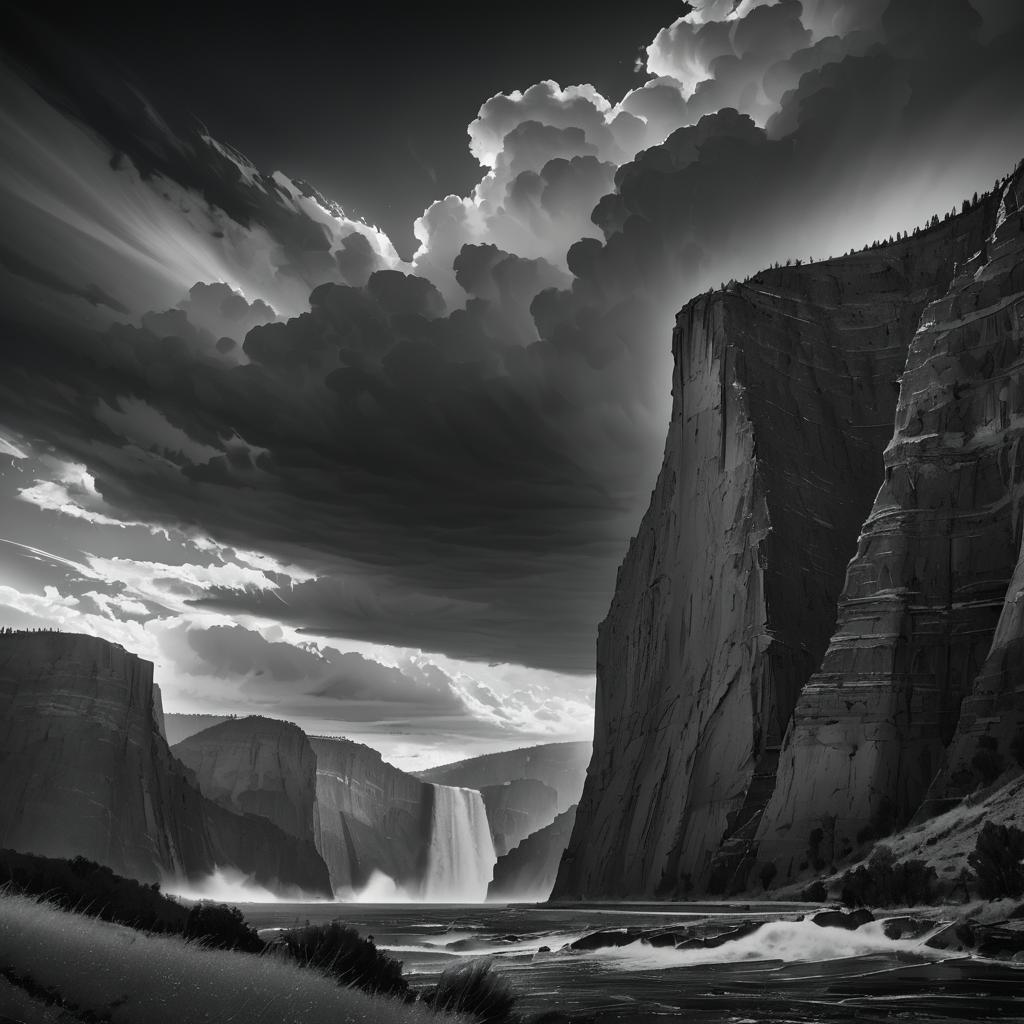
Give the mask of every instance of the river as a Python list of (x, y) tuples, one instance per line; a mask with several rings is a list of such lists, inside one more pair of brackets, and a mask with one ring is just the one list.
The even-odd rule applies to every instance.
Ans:
[[(608, 1024), (681, 1021), (693, 1024), (807, 1024), (811, 1022), (1024, 1022), (1024, 966), (953, 954), (926, 947), (924, 938), (889, 940), (880, 921), (853, 931), (820, 927), (809, 920), (807, 906), (771, 904), (673, 904), (670, 909), (647, 905), (580, 907), (397, 904), (277, 903), (241, 905), (248, 920), (268, 937), (277, 929), (339, 918), (405, 963), (405, 973), (414, 987), (428, 987), (444, 967), (463, 958), (488, 956), (516, 989), (524, 1016), (551, 1009)], [(713, 948), (677, 949), (637, 941), (617, 947), (586, 951), (565, 949), (569, 943), (603, 929), (676, 927), (688, 934), (710, 934), (751, 921), (764, 922), (758, 930)]]

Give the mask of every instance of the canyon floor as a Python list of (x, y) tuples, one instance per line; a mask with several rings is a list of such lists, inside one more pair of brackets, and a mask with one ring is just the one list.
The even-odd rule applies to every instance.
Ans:
[[(489, 956), (517, 989), (524, 1017), (554, 1008), (575, 1019), (606, 1024), (677, 1020), (695, 1024), (810, 1024), (814, 1022), (893, 1022), (1024, 1021), (1024, 967), (926, 947), (927, 934), (914, 939), (889, 939), (881, 919), (853, 931), (811, 923), (811, 905), (745, 902), (713, 904), (648, 904), (545, 906), (282, 903), (243, 906), (249, 922), (263, 931), (340, 917), (405, 963), (405, 973), (415, 985), (428, 986), (443, 968), (459, 958)], [(597, 949), (567, 949), (570, 944), (604, 929), (675, 929), (702, 935), (759, 922), (763, 927), (716, 947), (684, 950), (638, 942)], [(956, 908), (927, 908), (937, 930), (956, 915)]]

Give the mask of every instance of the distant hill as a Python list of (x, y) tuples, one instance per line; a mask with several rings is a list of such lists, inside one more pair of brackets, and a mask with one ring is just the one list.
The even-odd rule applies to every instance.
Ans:
[(557, 794), (557, 811), (561, 813), (579, 801), (590, 759), (592, 745), (588, 740), (537, 745), (498, 753), (483, 755), (414, 773), (422, 780), (438, 784), (480, 789), (503, 785), (514, 780), (535, 779), (554, 789)]
[(172, 746), (206, 729), (237, 717), (232, 715), (186, 714), (165, 714), (164, 719), (165, 733), (168, 745)]

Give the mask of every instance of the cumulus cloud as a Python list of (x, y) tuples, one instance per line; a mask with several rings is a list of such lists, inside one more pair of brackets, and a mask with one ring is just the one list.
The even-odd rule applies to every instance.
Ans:
[[(365, 225), (340, 227), (340, 213), (308, 186), (263, 176), (239, 157), (207, 141), (153, 167), (188, 189), (208, 188), (208, 201), (246, 232), (264, 231), (268, 292), (250, 291), (225, 273), (215, 291), (178, 289), (136, 323), (26, 333), (32, 340), (7, 354), (0, 393), (8, 425), (40, 435), (90, 472), (98, 501), (134, 521), (200, 529), (218, 542), (297, 569), (286, 585), (254, 561), (216, 575), (159, 574), (150, 564), (85, 563), (92, 572), (130, 574), (133, 600), (160, 600), (177, 615), (189, 610), (275, 621), (314, 638), (343, 638), (579, 673), (592, 670), (594, 630), (607, 605), (617, 565), (653, 482), (667, 421), (670, 333), (675, 311), (695, 293), (787, 257), (827, 256), (916, 225), (987, 184), (1020, 157), (1021, 39), (1013, 26), (994, 36), (964, 0), (943, 0), (940, 18), (921, 0), (856, 5), (777, 3), (707, 4), (657, 36), (648, 57), (656, 77), (615, 105), (588, 86), (563, 88), (552, 81), (491, 98), (470, 127), (470, 144), (484, 169), (472, 195), (439, 199), (416, 225), (421, 247), (412, 266), (387, 264), (386, 248)], [(450, 677), (465, 708), (496, 727), (515, 720), (513, 696)], [(274, 299), (300, 280), (306, 284), (301, 313)], [(249, 327), (241, 343), (222, 351), (216, 336), (233, 323)], [(341, 690), (302, 691), (310, 706), (351, 699)], [(558, 719), (567, 711), (523, 696), (520, 707)], [(212, 151), (230, 186), (206, 181)], [(383, 692), (405, 681), (373, 676)], [(127, 152), (142, 165), (150, 157), (136, 144)], [(60, 493), (34, 497), (63, 509)]]

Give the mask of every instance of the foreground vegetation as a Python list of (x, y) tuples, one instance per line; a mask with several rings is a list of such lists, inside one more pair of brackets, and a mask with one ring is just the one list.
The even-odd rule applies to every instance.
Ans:
[[(435, 987), (417, 994), (402, 975), (402, 964), (338, 921), (285, 931), (269, 942), (263, 941), (235, 907), (202, 901), (190, 907), (160, 893), (159, 888), (119, 876), (106, 867), (80, 857), (70, 861), (2, 850), (0, 854), (0, 984), (0, 999), (31, 999), (39, 1007), (67, 1008), (72, 1014), (109, 1015), (123, 1006), (134, 1006), (124, 1020), (161, 1020), (142, 1011), (130, 957), (121, 957), (119, 942), (167, 964), (164, 988), (145, 992), (146, 1001), (167, 999), (168, 1019), (183, 1021), (272, 1020), (273, 1016), (220, 1017), (187, 988), (191, 970), (201, 968), (199, 975), (224, 986), (228, 1002), (235, 984), (251, 990), (247, 973), (264, 978), (272, 991), (268, 1006), (275, 1005), (275, 994), (299, 986), (287, 999), (319, 993), (322, 985), (359, 990), (376, 999), (374, 1017), (336, 1016), (335, 1020), (405, 1020), (391, 1013), (397, 1005), (421, 1002), (412, 1019), (434, 1018), (439, 1010), (462, 1014), (484, 1024), (514, 1022), (515, 994), (485, 960), (458, 964), (443, 972)], [(14, 953), (17, 924), (25, 924), (40, 940)], [(106, 954), (114, 955), (97, 977), (87, 981), (78, 968), (85, 964), (101, 965)], [(101, 977), (125, 991), (108, 999), (111, 992), (99, 985)], [(314, 1021), (320, 1017), (303, 1012), (279, 1019)], [(313, 991), (295, 981), (295, 971), (315, 982)], [(221, 950), (232, 952), (233, 960), (203, 959)]]
[(31, 897), (0, 895), (0, 971), (4, 979), (32, 995), (42, 1005), (58, 1006), (78, 1018), (110, 1020), (111, 1024), (192, 1024), (236, 1021), (248, 1024), (281, 1024), (288, 1021), (311, 1024), (438, 1024), (432, 1009), (338, 985), (334, 979), (274, 954), (255, 956), (236, 951), (212, 949), (174, 935), (148, 933), (62, 910)]
[[(900, 859), (892, 848), (882, 843), (876, 846), (867, 862), (847, 872), (838, 879), (842, 901), (849, 907), (893, 907), (923, 905), (958, 897), (967, 903), (975, 894), (984, 900), (1020, 899), (1024, 892), (1024, 831), (1014, 826), (986, 822), (977, 834), (973, 849), (967, 854), (965, 865), (954, 879), (941, 880), (934, 866), (919, 858)], [(816, 882), (822, 893), (826, 887)]]

